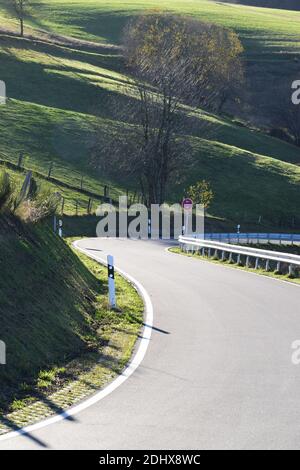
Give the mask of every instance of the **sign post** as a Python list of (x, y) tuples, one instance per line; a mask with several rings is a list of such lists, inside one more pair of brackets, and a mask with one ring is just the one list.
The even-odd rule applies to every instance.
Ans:
[(184, 222), (183, 233), (184, 235), (188, 235), (189, 231), (189, 217), (190, 213), (192, 216), (193, 203), (192, 199), (188, 198), (185, 198), (182, 202), (182, 206), (184, 210)]
[(108, 278), (109, 298), (109, 302), (110, 308), (116, 308), (116, 304), (115, 285), (114, 262), (114, 260), (113, 256), (109, 255), (107, 257), (108, 274)]

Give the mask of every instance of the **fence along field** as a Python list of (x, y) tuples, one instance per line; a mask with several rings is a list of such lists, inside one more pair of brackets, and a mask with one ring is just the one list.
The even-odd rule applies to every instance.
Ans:
[[(57, 188), (57, 191), (61, 193), (62, 197), (62, 202), (59, 212), (64, 215), (66, 207), (66, 199), (69, 199), (67, 214), (79, 215), (82, 214), (93, 214), (98, 204), (105, 202), (110, 202), (117, 203), (118, 197), (122, 194), (126, 194), (130, 203), (141, 201), (141, 195), (137, 192), (126, 190), (122, 193), (109, 185), (98, 183), (98, 192), (95, 188), (95, 184), (91, 184), (90, 180), (83, 173), (63, 167), (60, 163), (49, 161), (47, 171), (45, 167), (38, 171), (32, 168), (36, 168), (35, 162), (31, 162), (30, 157), (21, 153), (16, 157), (14, 162), (5, 158), (7, 156), (0, 152), (0, 165), (8, 168), (20, 174), (24, 174), (28, 171), (32, 171), (34, 176), (39, 179), (47, 181)], [(68, 175), (67, 181), (59, 179), (63, 173)]]

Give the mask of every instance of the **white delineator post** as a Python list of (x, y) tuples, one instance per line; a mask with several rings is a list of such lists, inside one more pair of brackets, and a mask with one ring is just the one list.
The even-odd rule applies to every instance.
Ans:
[(61, 237), (63, 237), (63, 232), (62, 230), (63, 226), (63, 222), (60, 218), (59, 223), (59, 237), (63, 238)]
[(113, 256), (109, 255), (107, 257), (108, 274), (108, 278), (109, 298), (109, 304), (111, 308), (116, 308), (116, 304), (115, 285), (114, 262), (114, 260)]
[(6, 365), (6, 344), (2, 341), (0, 339), (0, 364), (2, 365)]
[(7, 101), (6, 94), (6, 85), (4, 81), (0, 80), (0, 105), (6, 105), (6, 99)]

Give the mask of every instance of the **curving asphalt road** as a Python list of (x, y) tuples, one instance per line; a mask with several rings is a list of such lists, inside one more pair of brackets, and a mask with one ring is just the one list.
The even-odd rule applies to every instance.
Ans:
[(80, 242), (80, 246), (87, 248), (96, 256), (103, 259), (109, 253), (114, 255), (117, 265), (140, 281), (150, 294), (154, 309), (154, 325), (148, 351), (142, 364), (126, 382), (103, 400), (67, 420), (48, 426), (26, 435), (0, 442), (0, 449), (25, 449), (38, 448), (61, 449), (247, 449), (300, 448), (300, 366), (293, 365), (291, 343), (300, 337), (300, 290), (298, 286), (218, 265), (168, 253), (163, 242), (98, 239), (87, 239)]

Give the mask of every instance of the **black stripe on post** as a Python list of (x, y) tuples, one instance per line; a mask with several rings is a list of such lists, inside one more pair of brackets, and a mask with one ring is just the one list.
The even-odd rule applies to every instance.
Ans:
[(114, 266), (110, 265), (108, 265), (108, 276), (110, 279), (114, 279), (115, 278), (114, 271)]

